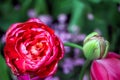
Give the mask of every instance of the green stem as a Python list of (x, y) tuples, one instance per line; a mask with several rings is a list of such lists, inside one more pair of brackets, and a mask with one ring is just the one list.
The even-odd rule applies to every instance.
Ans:
[(79, 45), (74, 43), (68, 42), (64, 43), (64, 46), (68, 46), (76, 48), (80, 48), (78, 49), (83, 50), (82, 46)]
[(92, 61), (88, 59), (85, 61), (85, 63), (82, 68), (81, 71), (79, 78), (79, 80), (83, 80), (84, 75), (85, 71), (90, 63)]

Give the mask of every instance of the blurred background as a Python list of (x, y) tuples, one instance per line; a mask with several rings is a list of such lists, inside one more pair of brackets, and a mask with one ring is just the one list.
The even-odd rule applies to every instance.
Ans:
[[(0, 80), (17, 80), (15, 76), (12, 74), (10, 70), (6, 65), (4, 58), (3, 49), (5, 42), (5, 35), (6, 31), (11, 24), (18, 22), (23, 22), (29, 19), (30, 18), (36, 17), (55, 30), (56, 35), (58, 35), (64, 43), (67, 42), (73, 42), (80, 45), (83, 45), (83, 41), (85, 37), (85, 36), (94, 31), (98, 32), (100, 34), (106, 39), (110, 42), (110, 51), (114, 51), (115, 52), (120, 53), (120, 41), (119, 43), (120, 37), (120, 0), (0, 0)], [(81, 68), (81, 67), (84, 63), (85, 59), (80, 50), (75, 48), (65, 47), (65, 55), (61, 62), (59, 64), (57, 73), (53, 76), (46, 78), (46, 80), (78, 80), (79, 75)], [(86, 72), (83, 80), (90, 80), (89, 77), (89, 68)]]

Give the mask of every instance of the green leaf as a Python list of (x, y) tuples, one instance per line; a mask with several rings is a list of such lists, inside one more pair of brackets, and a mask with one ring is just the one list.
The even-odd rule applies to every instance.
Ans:
[(120, 44), (118, 38), (119, 40), (120, 34), (120, 29), (118, 27), (117, 31), (116, 29), (114, 33), (112, 33), (112, 40), (110, 42), (112, 43), (110, 45), (112, 46), (110, 47), (112, 51), (113, 50), (119, 50), (120, 52)]
[(120, 0), (101, 0), (104, 2), (109, 3), (107, 2), (111, 2), (114, 3), (112, 2), (116, 3), (120, 3)]
[[(4, 2), (1, 4), (0, 5), (1, 9), (0, 10), (2, 11), (0, 11), (3, 16), (9, 15), (7, 14), (11, 12), (9, 11), (11, 11), (13, 7), (11, 3), (11, 0)], [(0, 17), (1, 17), (1, 16), (0, 15)]]
[[(94, 31), (96, 29), (100, 30), (101, 33), (103, 37), (106, 37), (104, 38), (108, 39), (108, 27), (106, 21), (102, 19), (96, 18), (92, 21), (89, 21), (87, 25), (84, 27), (83, 32), (87, 32)], [(87, 28), (88, 31), (86, 31)], [(87, 27), (86, 28), (86, 26), (87, 26)]]
[(52, 9), (52, 13), (54, 17), (57, 17), (59, 14), (64, 13), (69, 14), (70, 13), (72, 9), (71, 9), (73, 5), (73, 1), (75, 0), (49, 0), (49, 3), (52, 5), (50, 5)]
[(113, 2), (120, 3), (120, 0), (113, 0)]
[(84, 24), (85, 15), (86, 11), (86, 5), (84, 3), (77, 0), (74, 0), (74, 2), (72, 12), (71, 19), (69, 24), (69, 28), (68, 28), (70, 32), (74, 32), (74, 28), (78, 26), (79, 26), (78, 30), (81, 26), (82, 28)]
[(0, 19), (0, 29), (5, 32), (8, 28), (10, 25), (12, 23), (6, 20)]
[(8, 73), (8, 68), (7, 67), (4, 59), (1, 55), (0, 53), (0, 80), (10, 80)]
[(35, 0), (35, 9), (38, 15), (39, 14), (44, 14), (48, 13), (47, 5), (45, 0)]
[(102, 1), (100, 0), (89, 0), (90, 2), (95, 3), (100, 3)]
[[(10, 80), (10, 77), (8, 68), (4, 59), (2, 55), (1, 56), (1, 51), (0, 54), (0, 80)], [(1, 42), (0, 43), (0, 52), (2, 48), (2, 46), (3, 46)]]
[(32, 0), (25, 0), (22, 2), (24, 2), (21, 7), (21, 9), (22, 13), (28, 12), (27, 11), (27, 9), (31, 6), (32, 2)]

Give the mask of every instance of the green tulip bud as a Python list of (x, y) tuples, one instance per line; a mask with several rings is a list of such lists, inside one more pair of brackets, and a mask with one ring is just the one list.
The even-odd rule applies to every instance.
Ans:
[(85, 38), (83, 47), (83, 51), (86, 58), (91, 60), (95, 59), (102, 58), (106, 57), (108, 51), (109, 43), (108, 41), (107, 41), (97, 33), (95, 32), (94, 32), (90, 34)]

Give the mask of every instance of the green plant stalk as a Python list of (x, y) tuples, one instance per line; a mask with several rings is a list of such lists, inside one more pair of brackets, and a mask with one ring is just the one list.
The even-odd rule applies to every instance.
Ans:
[(81, 72), (79, 78), (79, 80), (83, 80), (84, 75), (87, 68), (91, 61), (92, 60), (87, 59), (82, 67)]
[(68, 42), (67, 42), (63, 44), (65, 45), (63, 46), (68, 46), (80, 49), (81, 50), (83, 50), (82, 46), (79, 45), (74, 43)]
[[(88, 59), (87, 59), (84, 64), (81, 70), (80, 77), (79, 75), (79, 80), (83, 80), (84, 75), (85, 71), (90, 63), (92, 61)], [(63, 46), (68, 46), (80, 49), (81, 50), (83, 50), (82, 46), (78, 45), (74, 43), (68, 42), (67, 42), (63, 44), (65, 45)]]

